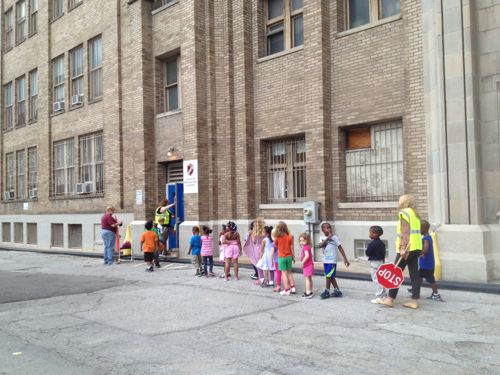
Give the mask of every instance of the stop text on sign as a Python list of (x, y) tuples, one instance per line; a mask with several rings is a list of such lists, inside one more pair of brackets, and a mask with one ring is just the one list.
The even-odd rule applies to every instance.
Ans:
[(400, 287), (404, 279), (402, 270), (391, 263), (381, 265), (377, 271), (377, 280), (379, 284), (388, 289), (395, 289)]

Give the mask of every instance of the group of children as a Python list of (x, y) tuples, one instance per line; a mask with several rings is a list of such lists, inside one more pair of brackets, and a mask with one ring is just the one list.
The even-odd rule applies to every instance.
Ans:
[[(247, 252), (257, 271), (257, 284), (263, 287), (274, 287), (274, 291), (286, 296), (297, 293), (292, 268), (296, 260), (293, 244), (293, 239), (285, 222), (280, 221), (275, 228), (266, 225), (261, 220), (252, 223), (244, 242), (258, 251), (254, 254)], [(320, 298), (343, 297), (336, 280), (337, 264), (337, 251), (341, 254), (346, 268), (350, 265), (340, 241), (329, 223), (323, 222), (321, 226), (322, 235), (318, 245), (323, 250), (323, 265), (325, 280), (325, 290), (320, 294)], [(202, 227), (202, 236), (199, 227), (195, 226), (192, 230), (188, 253), (192, 256), (192, 262), (196, 271), (195, 276), (214, 277), (213, 266), (213, 238), (211, 229), (206, 226)], [(238, 280), (238, 260), (244, 251), (236, 224), (230, 220), (219, 234), (219, 244), (220, 260), (224, 260), (224, 273), (220, 276), (227, 281), (231, 279), (230, 269), (233, 264), (234, 280)], [(386, 297), (387, 291), (378, 284), (376, 273), (380, 265), (385, 262), (386, 252), (385, 244), (380, 238), (383, 234), (383, 229), (379, 226), (372, 226), (369, 230), (370, 242), (366, 250), (371, 272), (372, 279), (375, 285), (375, 298), (370, 302), (377, 303), (375, 299)], [(424, 219), (421, 224), (421, 231), (423, 242), (423, 249), (419, 264), (420, 277), (427, 280), (431, 285), (432, 291), (431, 300), (441, 300), (434, 276), (434, 261), (433, 240), (429, 233), (430, 224)], [(141, 245), (148, 272), (153, 272), (153, 261), (159, 268), (159, 254), (161, 239), (161, 228), (149, 221), (144, 225), (146, 230), (141, 237)], [(307, 233), (303, 233), (299, 236), (300, 256), (305, 284), (305, 291), (301, 297), (308, 299), (313, 297), (313, 283), (314, 265), (311, 236)]]

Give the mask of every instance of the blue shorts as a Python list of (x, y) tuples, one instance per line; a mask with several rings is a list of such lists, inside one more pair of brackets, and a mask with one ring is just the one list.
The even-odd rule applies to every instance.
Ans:
[(324, 274), (326, 278), (331, 278), (331, 279), (335, 278), (336, 274), (336, 264), (334, 263), (324, 263)]

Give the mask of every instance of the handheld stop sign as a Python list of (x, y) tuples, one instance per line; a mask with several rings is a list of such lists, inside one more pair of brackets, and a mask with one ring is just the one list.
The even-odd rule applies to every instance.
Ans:
[(404, 279), (403, 272), (398, 266), (399, 260), (397, 264), (388, 263), (380, 265), (378, 269), (376, 274), (378, 283), (382, 286), (387, 289), (396, 289), (400, 287)]

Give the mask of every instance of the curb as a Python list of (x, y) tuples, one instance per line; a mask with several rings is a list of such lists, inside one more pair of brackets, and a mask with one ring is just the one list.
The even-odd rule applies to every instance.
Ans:
[[(445, 281), (442, 280), (437, 283), (440, 290), (452, 290), (483, 293), (500, 295), (500, 284), (476, 283), (463, 282)], [(37, 253), (52, 255), (65, 255), (92, 258), (101, 258), (102, 254), (96, 253), (64, 250), (60, 251), (37, 249), (27, 249), (17, 248), (1, 247), (0, 251)], [(341, 279), (364, 281), (372, 281), (371, 276), (367, 274), (351, 272), (341, 272), (337, 272), (337, 277)], [(189, 264), (192, 262), (188, 259), (174, 258), (167, 258), (163, 257), (163, 260), (175, 263)], [(253, 269), (252, 264), (239, 264), (239, 268)], [(214, 259), (214, 266), (223, 267), (224, 263)], [(323, 274), (321, 270), (315, 270), (314, 276), (322, 276)], [(301, 273), (302, 269), (295, 267), (291, 270), (295, 273)], [(411, 285), (410, 279), (406, 277), (403, 285)], [(132, 260), (142, 260), (142, 257), (135, 255)], [(128, 261), (130, 257), (121, 257)], [(427, 284), (422, 287), (427, 287)]]

